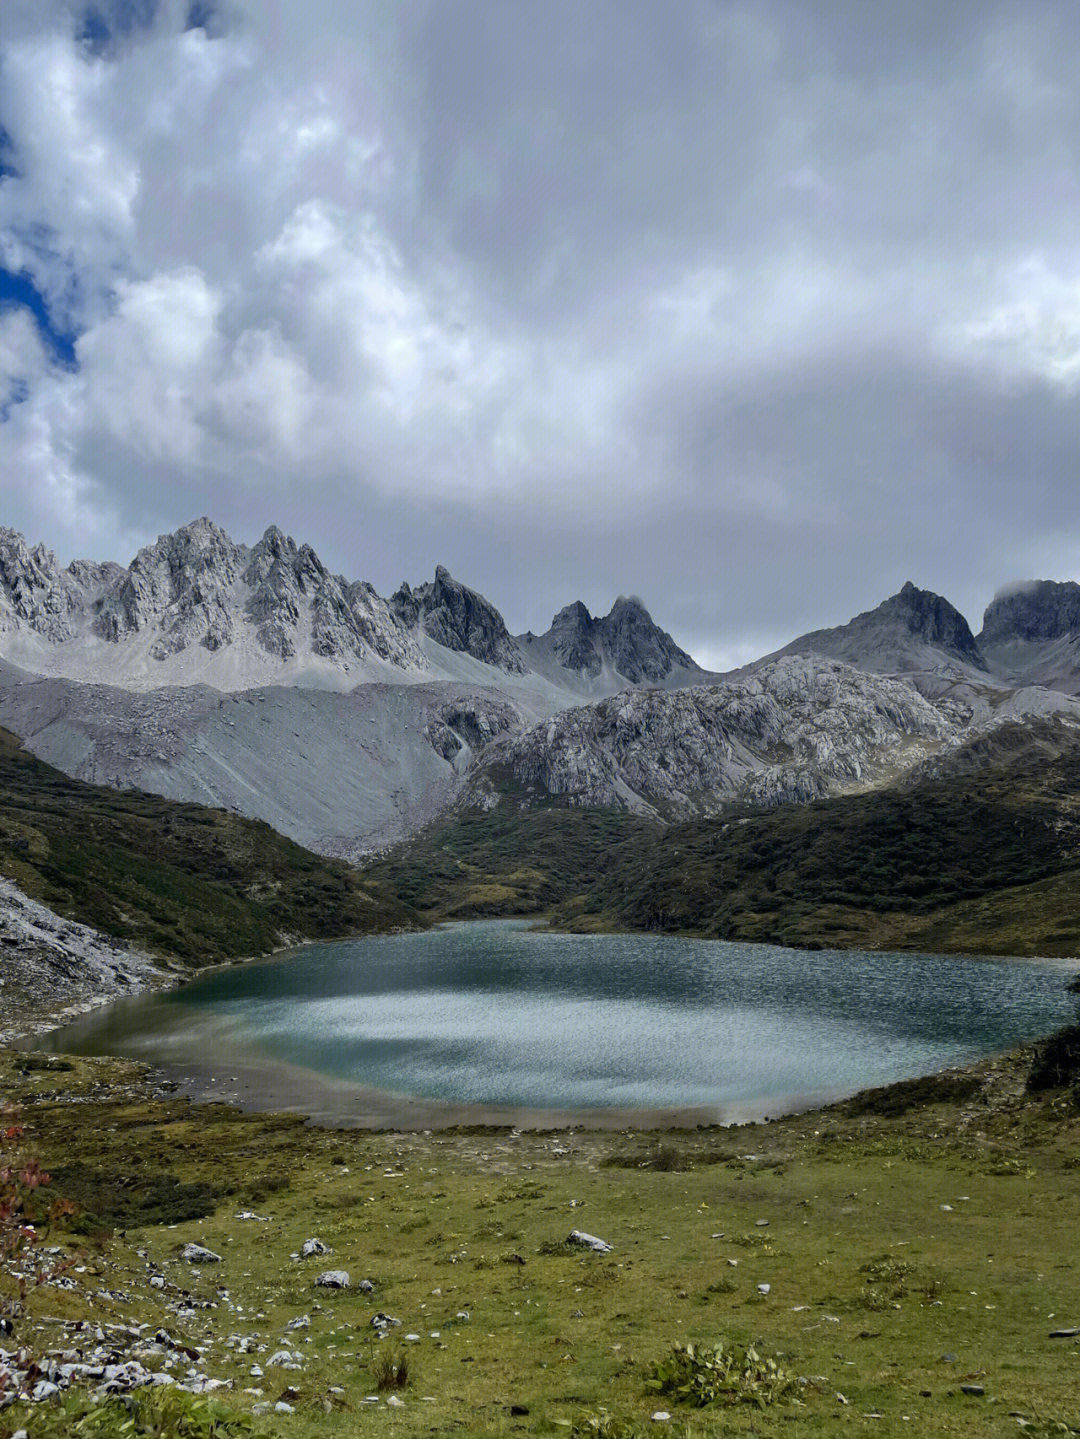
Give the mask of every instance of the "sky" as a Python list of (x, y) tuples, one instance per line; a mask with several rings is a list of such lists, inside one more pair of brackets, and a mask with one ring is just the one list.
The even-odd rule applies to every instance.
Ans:
[(908, 579), (947, 595), (974, 623), (997, 588), (1025, 577), (1080, 578), (1080, 10), (1072, 0), (915, 0), (888, 6), (857, 0), (287, 0), (4, 0), (0, 7), (0, 520), (69, 558), (129, 559), (140, 545), (204, 513), (249, 543), (272, 522), (313, 545), (329, 566), (386, 592), (444, 565), (499, 606), (512, 630), (545, 630), (554, 611), (577, 597), (599, 613), (630, 592), (703, 663), (721, 669), (874, 605)]

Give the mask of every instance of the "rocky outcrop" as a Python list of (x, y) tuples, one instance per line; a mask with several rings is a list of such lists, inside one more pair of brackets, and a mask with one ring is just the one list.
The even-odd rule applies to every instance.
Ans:
[(607, 668), (631, 684), (658, 684), (678, 671), (689, 677), (702, 673), (692, 658), (677, 646), (671, 636), (657, 626), (639, 599), (620, 596), (607, 616), (594, 618), (582, 602), (578, 601), (557, 612), (548, 631), (542, 637), (527, 633), (519, 642), (527, 662), (546, 651), (562, 669), (593, 680)]
[(63, 918), (24, 893), (12, 882), (0, 877), (0, 1042), (50, 1029), (103, 1001), (173, 982), (163, 967), (147, 954), (128, 948), (84, 925)]
[(405, 582), (391, 600), (392, 613), (407, 627), (419, 627), (434, 641), (449, 650), (470, 655), (474, 658), (512, 674), (523, 674), (527, 667), (499, 612), (482, 596), (454, 579), (445, 567), (437, 566), (434, 581), (412, 588)]
[(880, 783), (958, 738), (960, 727), (953, 717), (900, 681), (868, 675), (841, 663), (813, 657), (785, 657), (742, 679), (674, 690), (628, 690), (598, 704), (571, 709), (490, 747), (470, 783), (466, 802), (495, 803), (506, 772), (535, 801), (555, 795), (574, 804), (625, 808), (672, 818), (715, 813), (734, 802), (765, 806), (808, 801), (846, 789)]

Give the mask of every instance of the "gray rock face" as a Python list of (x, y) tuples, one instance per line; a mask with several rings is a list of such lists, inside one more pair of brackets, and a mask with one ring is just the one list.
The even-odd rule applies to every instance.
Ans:
[(24, 893), (12, 882), (0, 879), (0, 1043), (54, 1027), (63, 1019), (75, 1017), (101, 1000), (159, 987), (168, 982), (168, 975), (148, 954), (133, 950), (84, 925), (65, 919)]
[(36, 674), (143, 690), (200, 683), (230, 693), (274, 683), (345, 690), (360, 684), (441, 679), (525, 689), (534, 712), (546, 713), (587, 695), (611, 693), (629, 684), (680, 683), (703, 673), (652, 621), (638, 601), (620, 599), (606, 618), (594, 620), (580, 603), (561, 612), (548, 636), (528, 636), (537, 664), (528, 662), (495, 606), (439, 566), (432, 581), (413, 588), (406, 584), (388, 601), (364, 580), (349, 580), (328, 570), (313, 549), (271, 526), (254, 546), (240, 544), (207, 518), (199, 519), (143, 548), (127, 568), (78, 560), (63, 569), (43, 545), (31, 549), (20, 534), (0, 528), (0, 658)]
[(991, 666), (1012, 684), (1045, 686), (1071, 694), (1080, 693), (1080, 584), (1073, 582), (1029, 581), (1000, 592), (985, 611), (979, 643)]
[(901, 681), (869, 675), (844, 664), (814, 656), (780, 658), (751, 676), (716, 685), (670, 690), (628, 690), (597, 704), (570, 709), (490, 746), (466, 789), (467, 802), (493, 803), (498, 791), (490, 773), (507, 770), (534, 797), (561, 796), (575, 804), (620, 807), (673, 819), (716, 812), (734, 801), (764, 806), (807, 801), (848, 788), (877, 783), (957, 740), (961, 727), (955, 718)]
[(657, 626), (641, 602), (635, 598), (620, 597), (607, 616), (594, 618), (580, 600), (566, 607), (555, 616), (549, 630), (543, 636), (525, 635), (519, 642), (527, 663), (534, 648), (541, 653), (546, 649), (561, 667), (575, 674), (591, 678), (598, 677), (606, 666), (632, 684), (658, 683), (679, 669), (690, 675), (702, 673), (691, 657), (679, 648), (668, 634)]
[(933, 592), (917, 588), (909, 581), (894, 595), (872, 610), (859, 614), (844, 626), (811, 632), (786, 645), (778, 654), (820, 654), (839, 659), (877, 673), (900, 673), (924, 670), (985, 670), (984, 659), (966, 620), (948, 601)]
[(1032, 642), (1058, 639), (1068, 635), (1080, 633), (1080, 584), (1073, 582), (1027, 581), (1000, 592), (985, 610), (979, 644), (996, 645), (1017, 640)]
[(0, 527), (0, 633), (26, 628), (52, 642), (62, 642), (76, 633), (78, 619), (119, 573), (119, 567), (79, 562), (65, 570), (60, 568), (54, 555), (43, 544), (30, 549), (22, 535), (12, 529)]
[[(381, 664), (421, 676), (428, 667), (415, 633), (365, 581), (351, 582), (329, 572), (309, 545), (299, 545), (274, 526), (251, 548), (237, 543), (205, 517), (143, 548), (127, 568), (77, 561), (63, 570), (43, 545), (31, 550), (17, 532), (0, 529), (0, 635), (36, 637), (50, 646), (30, 653), (33, 667), (78, 678), (103, 675), (135, 688), (208, 675), (218, 677), (224, 689), (240, 688), (247, 676), (267, 677), (275, 664), (311, 660), (369, 679), (363, 667)], [(93, 649), (95, 640), (115, 646), (115, 664)], [(230, 656), (214, 669), (207, 656)]]
[(156, 633), (150, 654), (161, 661), (198, 643), (213, 651), (233, 642), (235, 630), (228, 594), (240, 571), (245, 551), (208, 519), (201, 519), (141, 550), (128, 569), (99, 601), (92, 628), (97, 635), (114, 642), (128, 635), (150, 628)]
[(484, 597), (455, 580), (443, 566), (437, 566), (434, 581), (412, 588), (404, 583), (391, 600), (392, 611), (404, 625), (410, 628), (419, 626), (432, 639), (449, 650), (468, 654), (481, 661), (513, 674), (523, 674), (526, 668), (515, 642), (507, 630), (501, 615)]

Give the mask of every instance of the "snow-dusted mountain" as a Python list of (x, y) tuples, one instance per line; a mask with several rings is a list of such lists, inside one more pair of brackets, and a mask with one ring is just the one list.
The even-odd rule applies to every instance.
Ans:
[[(562, 612), (546, 636), (513, 638), (493, 604), (439, 567), (432, 582), (401, 588), (385, 600), (369, 584), (330, 573), (312, 549), (271, 528), (250, 548), (203, 518), (143, 548), (129, 566), (77, 562), (62, 568), (50, 552), (10, 530), (0, 530), (0, 724), (19, 735), (37, 755), (77, 778), (238, 810), (320, 851), (348, 855), (395, 840), (430, 820), (459, 794), (471, 764), (492, 740), (584, 700), (643, 684), (675, 685), (707, 677), (635, 600), (620, 599), (606, 618), (594, 621), (580, 604)], [(576, 647), (564, 643), (569, 613), (581, 616)]]
[(271, 527), (253, 547), (240, 544), (204, 517), (140, 550), (128, 567), (77, 561), (63, 568), (41, 544), (31, 549), (21, 534), (0, 528), (0, 658), (33, 673), (144, 690), (201, 683), (226, 693), (274, 683), (346, 691), (365, 683), (417, 683), (448, 679), (520, 689), (527, 709), (547, 713), (585, 694), (611, 693), (629, 684), (670, 682), (697, 669), (636, 601), (620, 600), (606, 620), (594, 624), (595, 666), (554, 645), (539, 645), (535, 666), (492, 604), (438, 566), (433, 583), (401, 587), (390, 600), (380, 597), (369, 583), (330, 573), (312, 548)]
[(666, 817), (713, 813), (731, 802), (774, 805), (885, 783), (1005, 720), (1052, 714), (1074, 724), (1080, 713), (1080, 585), (1033, 584), (1000, 596), (989, 608), (979, 639), (948, 600), (912, 585), (844, 625), (806, 635), (730, 677), (706, 674), (632, 597), (595, 618), (580, 601), (559, 611), (546, 633), (512, 636), (495, 606), (439, 567), (433, 579), (382, 598), (369, 583), (330, 573), (313, 550), (272, 527), (250, 547), (203, 518), (143, 548), (129, 565), (59, 562), (12, 530), (0, 530), (0, 724), (20, 736), (34, 753), (79, 778), (237, 810), (323, 852), (353, 856), (403, 837), (459, 801), (493, 803), (508, 776), (517, 795), (626, 807)]

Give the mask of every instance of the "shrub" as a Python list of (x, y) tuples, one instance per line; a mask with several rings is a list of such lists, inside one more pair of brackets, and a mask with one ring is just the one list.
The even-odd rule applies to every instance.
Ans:
[(376, 1389), (379, 1393), (404, 1389), (409, 1385), (409, 1358), (405, 1352), (400, 1350), (393, 1352), (381, 1352), (375, 1355), (372, 1362), (373, 1375)]
[(1027, 1086), (1029, 1091), (1036, 1092), (1068, 1086), (1080, 1082), (1080, 1025), (1074, 1025), (1057, 1032), (1038, 1046), (1029, 1075)]
[(793, 1401), (798, 1396), (798, 1381), (772, 1357), (760, 1355), (752, 1346), (742, 1347), (721, 1339), (712, 1346), (675, 1345), (668, 1356), (654, 1365), (645, 1385), (650, 1391), (667, 1397), (676, 1402), (699, 1408), (715, 1404), (730, 1405), (753, 1404), (761, 1408), (784, 1400)]

